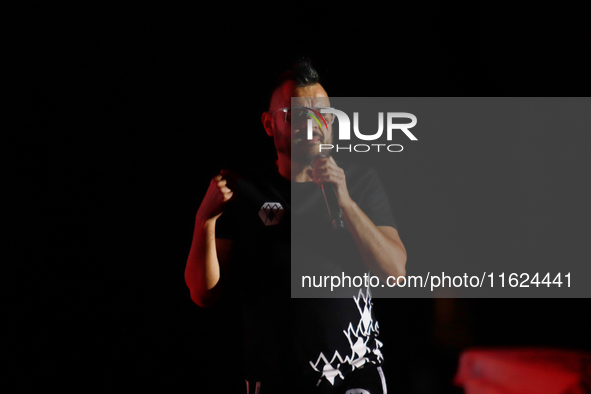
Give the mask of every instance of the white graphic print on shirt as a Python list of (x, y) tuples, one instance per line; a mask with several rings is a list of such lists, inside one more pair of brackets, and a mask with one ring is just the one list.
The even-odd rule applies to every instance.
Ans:
[[(372, 308), (371, 295), (369, 291), (365, 294), (361, 288), (357, 297), (352, 297), (360, 314), (360, 319), (355, 329), (351, 323), (349, 323), (347, 330), (343, 332), (348, 340), (351, 349), (351, 353), (343, 358), (336, 350), (330, 360), (321, 352), (315, 364), (310, 360), (310, 364), (315, 371), (322, 372), (322, 377), (325, 377), (333, 386), (337, 374), (341, 379), (345, 379), (341, 372), (341, 366), (347, 364), (351, 366), (353, 370), (362, 366), (368, 361), (375, 364), (382, 361), (383, 357), (380, 348), (384, 345), (379, 341), (374, 338), (375, 346), (373, 349), (368, 346), (372, 334), (379, 335), (379, 329), (378, 322), (372, 320)], [(375, 356), (375, 361), (370, 360), (367, 356), (373, 353)]]

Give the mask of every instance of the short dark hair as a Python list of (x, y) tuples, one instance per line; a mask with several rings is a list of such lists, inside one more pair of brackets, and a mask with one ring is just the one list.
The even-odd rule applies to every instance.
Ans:
[(281, 85), (286, 81), (290, 80), (295, 81), (297, 87), (301, 87), (308, 86), (316, 84), (320, 82), (319, 74), (312, 66), (310, 58), (300, 58), (292, 67), (290, 70), (286, 71), (280, 75), (276, 87)]

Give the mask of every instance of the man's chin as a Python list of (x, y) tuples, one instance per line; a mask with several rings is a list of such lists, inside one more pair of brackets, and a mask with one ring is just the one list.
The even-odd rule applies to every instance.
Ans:
[(302, 146), (293, 148), (291, 154), (291, 159), (295, 161), (308, 162), (308, 163), (319, 155), (320, 151), (319, 150), (320, 143), (314, 144), (309, 144), (309, 146), (304, 147)]

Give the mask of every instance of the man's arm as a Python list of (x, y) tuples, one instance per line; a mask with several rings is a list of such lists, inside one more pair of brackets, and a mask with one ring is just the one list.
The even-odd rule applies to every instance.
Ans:
[(365, 263), (374, 275), (378, 276), (383, 283), (386, 283), (388, 276), (392, 276), (397, 277), (406, 275), (405, 264), (406, 266), (406, 251), (398, 234), (397, 230), (389, 226), (376, 226), (358, 206), (352, 199), (350, 202), (341, 206), (341, 209), (349, 230)]
[(227, 201), (232, 198), (233, 193), (226, 185), (225, 172), (213, 178), (197, 213), (192, 243), (185, 271), (185, 281), (190, 290), (192, 300), (201, 307), (211, 306), (220, 296), (220, 278), (227, 267), (233, 244), (231, 240), (215, 238), (215, 228), (217, 220), (220, 216)]
[(374, 275), (378, 276), (384, 284), (389, 276), (406, 276), (406, 251), (396, 229), (389, 226), (375, 226), (369, 218), (351, 198), (348, 192), (344, 170), (339, 167), (332, 157), (318, 159), (314, 164), (314, 171), (310, 174), (316, 184), (331, 183), (335, 186), (338, 201), (349, 230), (365, 263)]

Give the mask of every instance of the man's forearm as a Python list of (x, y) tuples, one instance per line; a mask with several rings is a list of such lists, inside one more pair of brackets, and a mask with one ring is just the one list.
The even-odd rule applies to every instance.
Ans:
[(211, 219), (206, 221), (196, 220), (192, 244), (187, 263), (185, 273), (185, 281), (191, 292), (191, 297), (194, 302), (201, 306), (208, 306), (215, 298), (220, 277), (220, 267), (216, 250), (215, 229), (216, 219)]
[(402, 243), (395, 240), (388, 236), (377, 227), (373, 223), (354, 201), (351, 200), (341, 206), (342, 211), (349, 230), (357, 246), (364, 261), (373, 274), (378, 276), (382, 282), (386, 282), (388, 276), (402, 276), (406, 274), (405, 268), (406, 262), (406, 252)]

